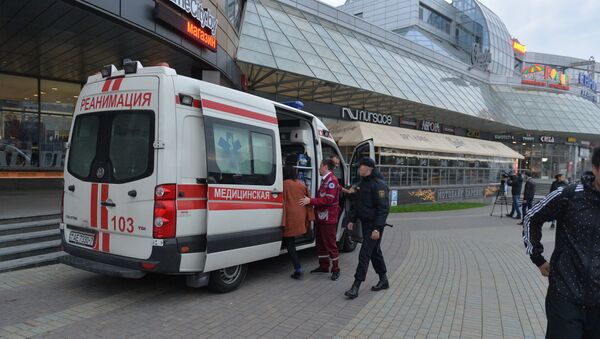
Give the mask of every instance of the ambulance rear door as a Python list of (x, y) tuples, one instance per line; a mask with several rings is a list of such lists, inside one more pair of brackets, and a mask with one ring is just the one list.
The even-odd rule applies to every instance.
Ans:
[(275, 109), (272, 102), (244, 93), (205, 83), (201, 91), (206, 143), (208, 200), (207, 205), (207, 253), (204, 271), (207, 272), (243, 264), (279, 255), (281, 244), (281, 228), (283, 209), (283, 187), (279, 133)]
[(65, 240), (71, 245), (99, 252), (146, 260), (151, 254), (153, 243), (153, 222), (154, 190), (157, 183), (156, 177), (157, 159), (154, 143), (157, 139), (159, 77), (155, 76), (120, 76), (85, 85), (79, 98), (72, 127), (64, 175), (65, 180), (64, 203)]

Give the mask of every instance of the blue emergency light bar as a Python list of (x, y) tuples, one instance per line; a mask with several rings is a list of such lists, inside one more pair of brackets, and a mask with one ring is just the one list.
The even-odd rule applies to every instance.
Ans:
[(301, 110), (304, 108), (304, 105), (302, 101), (290, 101), (286, 102), (282, 102), (282, 104), (295, 108)]

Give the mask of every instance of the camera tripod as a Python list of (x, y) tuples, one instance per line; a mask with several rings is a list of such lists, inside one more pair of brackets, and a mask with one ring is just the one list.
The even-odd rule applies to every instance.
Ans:
[(501, 182), (500, 186), (497, 192), (493, 206), (491, 211), (490, 216), (494, 216), (493, 215), (496, 205), (500, 205), (500, 217), (503, 218), (504, 214), (510, 212), (509, 208), (508, 201), (506, 194), (504, 182)]

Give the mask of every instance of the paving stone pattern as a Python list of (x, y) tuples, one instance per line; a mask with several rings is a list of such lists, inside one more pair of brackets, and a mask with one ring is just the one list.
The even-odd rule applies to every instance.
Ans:
[[(545, 328), (543, 303), (547, 282), (532, 265), (525, 254), (520, 237), (520, 229), (513, 219), (490, 217), (488, 208), (465, 211), (393, 215), (389, 220), (397, 226), (384, 232), (383, 247), (392, 286), (388, 291), (372, 292), (369, 287), (377, 282), (377, 277), (371, 269), (357, 299), (349, 301), (342, 294), (352, 284), (358, 251), (341, 255), (342, 278), (336, 282), (329, 280), (329, 275), (306, 275), (300, 282), (290, 279), (291, 265), (285, 255), (250, 265), (246, 281), (239, 290), (226, 294), (216, 294), (204, 289), (186, 288), (184, 277), (152, 275), (139, 280), (127, 280), (104, 277), (62, 265), (56, 265), (0, 274), (0, 338), (38, 337), (49, 338), (149, 338), (193, 337), (198, 338), (326, 338), (336, 337), (407, 338), (496, 338), (543, 337)], [(300, 252), (303, 268), (307, 271), (317, 266), (314, 250)], [(552, 250), (553, 233), (545, 228), (544, 241), (547, 249)]]

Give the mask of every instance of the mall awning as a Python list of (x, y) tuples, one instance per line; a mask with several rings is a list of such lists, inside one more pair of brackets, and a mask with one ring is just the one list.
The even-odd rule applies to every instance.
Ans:
[(382, 147), (402, 150), (451, 154), (517, 159), (523, 159), (524, 157), (504, 144), (497, 142), (451, 135), (438, 133), (433, 133), (397, 127), (380, 125), (362, 122), (352, 122), (348, 121), (327, 126), (339, 146), (354, 146), (364, 140), (372, 138), (376, 147)]

